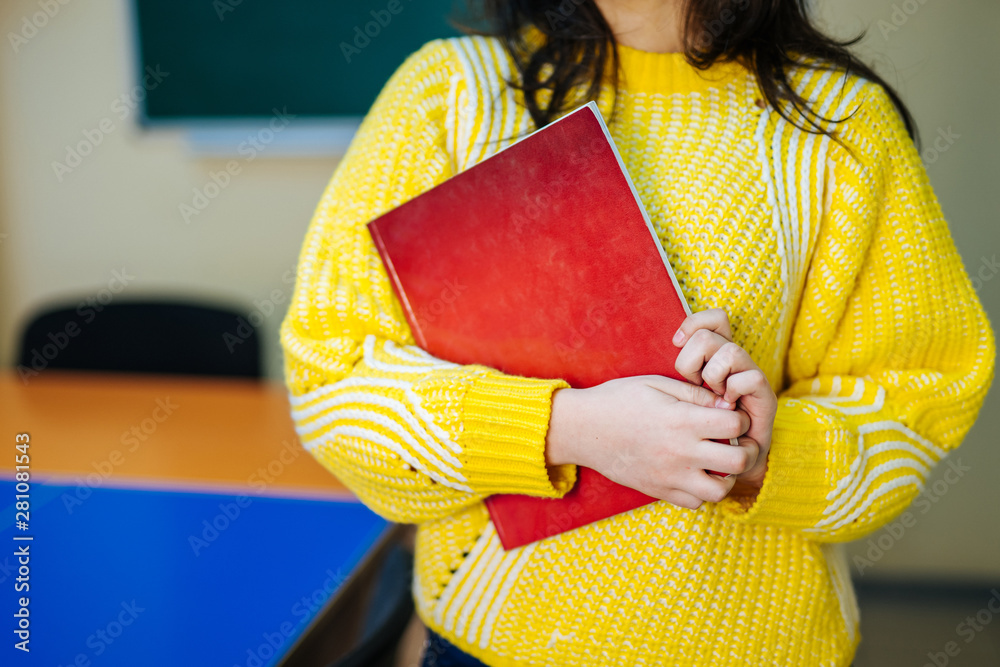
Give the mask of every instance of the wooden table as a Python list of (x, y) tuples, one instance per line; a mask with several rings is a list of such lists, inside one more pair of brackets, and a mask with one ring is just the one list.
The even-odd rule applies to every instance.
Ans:
[[(79, 483), (78, 477), (93, 485), (186, 488), (289, 497), (352, 497), (349, 491), (300, 446), (291, 420), (286, 391), (280, 383), (245, 380), (57, 371), (49, 370), (25, 383), (14, 373), (0, 374), (0, 437), (13, 443), (14, 433), (27, 432), (31, 435), (33, 473), (54, 483)], [(0, 467), (0, 476), (11, 477), (13, 465)]]

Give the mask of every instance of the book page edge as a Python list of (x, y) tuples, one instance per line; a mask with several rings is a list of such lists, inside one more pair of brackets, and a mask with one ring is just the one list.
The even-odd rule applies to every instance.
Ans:
[(593, 100), (580, 108), (588, 108), (592, 111), (605, 135), (616, 159), (620, 169), (627, 182), (656, 248), (666, 269), (675, 290), (687, 315), (691, 315), (692, 313), (686, 298), (680, 287), (672, 268), (637, 190), (597, 105)]

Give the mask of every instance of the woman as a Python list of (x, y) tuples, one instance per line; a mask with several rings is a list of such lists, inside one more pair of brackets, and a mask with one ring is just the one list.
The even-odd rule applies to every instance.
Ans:
[[(898, 515), (916, 497), (932, 465), (957, 446), (973, 422), (993, 376), (993, 333), (961, 264), (911, 137), (912, 122), (900, 100), (878, 76), (810, 26), (802, 0), (541, 0), (486, 3), (496, 35), (432, 41), (402, 64), (374, 104), (318, 206), (303, 249), (296, 290), (282, 333), (295, 420), (304, 445), (375, 511), (395, 521), (419, 524), (414, 589), (418, 612), (432, 633), (425, 664), (550, 665), (848, 665), (859, 641), (857, 612), (847, 565), (834, 545), (869, 534)], [(589, 389), (570, 389), (559, 379), (528, 379), (439, 360), (417, 348), (363, 224), (485, 158), (589, 99), (596, 98), (693, 311), (677, 336), (679, 372), (709, 390), (659, 377), (623, 378)], [(577, 463), (664, 501), (504, 553), (481, 500), (497, 492), (559, 497), (574, 484)], [(709, 441), (739, 436), (738, 449)]]

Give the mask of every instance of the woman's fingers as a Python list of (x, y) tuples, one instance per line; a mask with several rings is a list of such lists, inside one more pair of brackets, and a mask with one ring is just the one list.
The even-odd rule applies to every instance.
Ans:
[(641, 376), (648, 386), (672, 397), (679, 401), (707, 408), (714, 408), (731, 409), (734, 404), (728, 404), (724, 402), (723, 398), (702, 386), (680, 381), (662, 376)]
[[(712, 389), (721, 395), (725, 395), (728, 388), (727, 380), (734, 374), (752, 370), (758, 368), (749, 355), (743, 348), (733, 342), (728, 342), (718, 348), (711, 358), (707, 360), (704, 367), (701, 371), (702, 378)], [(729, 402), (735, 403), (735, 399)]]
[(697, 445), (698, 458), (706, 470), (733, 475), (740, 475), (753, 469), (757, 462), (760, 450), (757, 442), (748, 437), (739, 437), (737, 446), (727, 445), (712, 441), (703, 441)]
[(725, 382), (726, 387), (723, 398), (728, 402), (734, 403), (742, 397), (752, 397), (762, 400), (773, 400), (773, 392), (766, 377), (762, 371), (754, 367), (748, 369), (735, 371)]
[(683, 508), (694, 510), (698, 510), (704, 501), (684, 491), (673, 489), (662, 494), (662, 500)]
[(688, 475), (681, 487), (662, 494), (664, 499), (678, 506), (696, 509), (704, 502), (718, 503), (728, 496), (737, 482), (737, 476), (753, 469), (757, 461), (759, 450), (756, 442), (749, 438), (743, 437), (738, 447), (734, 447), (705, 440), (698, 444), (696, 457), (699, 463), (719, 472), (729, 473), (730, 477), (720, 477), (701, 470), (697, 470)]
[(687, 342), (678, 354), (675, 363), (675, 369), (686, 379), (693, 384), (700, 385), (703, 381), (707, 383), (711, 389), (721, 396), (724, 392), (724, 386), (725, 374), (721, 378), (722, 382), (708, 382), (704, 372), (708, 364), (721, 349), (732, 343), (718, 333), (707, 329), (697, 329), (690, 337)]
[(698, 330), (707, 330), (715, 332), (727, 340), (732, 342), (732, 332), (726, 311), (721, 309), (711, 309), (692, 314), (687, 317), (673, 338), (673, 343), (679, 347), (684, 345), (694, 334)]
[[(747, 413), (742, 410), (723, 410), (692, 405), (687, 405), (681, 416), (682, 426), (691, 429), (692, 433), (698, 437), (707, 440), (726, 440), (739, 437), (745, 434), (750, 427), (751, 420)], [(725, 447), (730, 445), (719, 445)]]
[(726, 398), (734, 401), (739, 400), (740, 409), (745, 410), (750, 417), (751, 427), (746, 434), (768, 447), (771, 439), (773, 423), (777, 408), (777, 399), (765, 375), (758, 368), (734, 374), (727, 379)]
[(696, 497), (707, 502), (717, 503), (722, 501), (729, 493), (736, 481), (736, 477), (719, 477), (699, 470), (692, 478), (686, 488), (686, 490)]

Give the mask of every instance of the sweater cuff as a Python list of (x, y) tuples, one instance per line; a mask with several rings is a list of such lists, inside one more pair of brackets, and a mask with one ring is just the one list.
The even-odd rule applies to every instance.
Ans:
[(822, 518), (830, 502), (827, 496), (833, 486), (828, 478), (831, 460), (856, 453), (856, 441), (847, 430), (830, 423), (817, 423), (816, 415), (805, 411), (781, 409), (775, 423), (767, 470), (762, 486), (756, 497), (729, 497), (720, 504), (721, 511), (731, 519), (740, 522), (778, 525), (801, 530), (812, 527)]
[(576, 480), (576, 465), (547, 466), (545, 457), (546, 437), (551, 413), (552, 395), (555, 390), (570, 386), (562, 380), (543, 380), (492, 373), (478, 377), (462, 398), (463, 429), (458, 439), (465, 460), (463, 467), (471, 487), (484, 494), (507, 493), (556, 498), (560, 497), (572, 488)]

